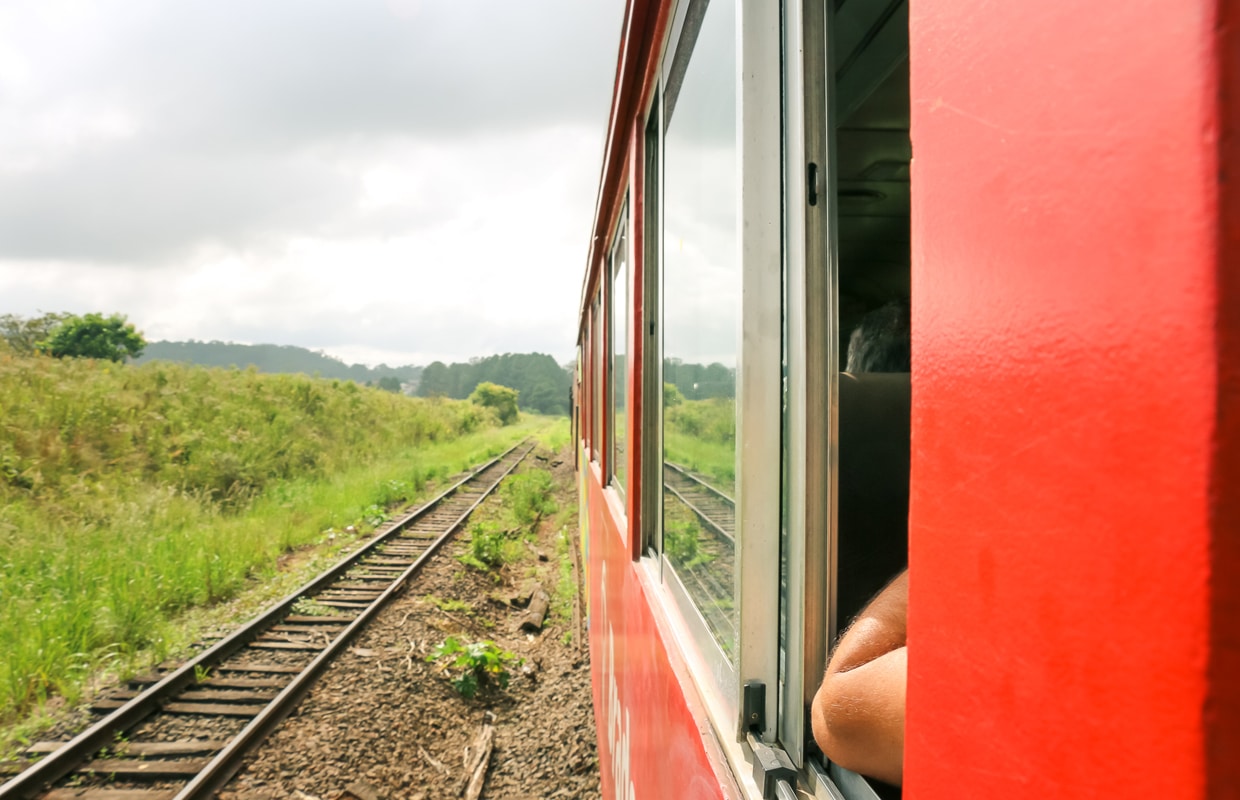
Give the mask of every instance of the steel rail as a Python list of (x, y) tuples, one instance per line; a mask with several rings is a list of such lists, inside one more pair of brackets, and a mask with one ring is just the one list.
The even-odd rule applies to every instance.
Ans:
[[(116, 732), (127, 730), (162, 708), (164, 702), (195, 682), (199, 671), (219, 664), (256, 638), (264, 630), (286, 616), (296, 602), (336, 581), (381, 544), (392, 538), (429, 513), (469, 482), (507, 457), (525, 443), (521, 442), (470, 472), (425, 504), (396, 521), (389, 529), (377, 535), (338, 563), (273, 605), (236, 631), (175, 670), (76, 736), (59, 749), (48, 755), (0, 786), (0, 800), (29, 800), (43, 791), (45, 787), (65, 777), (102, 748), (111, 744)], [(379, 599), (386, 602), (396, 584), (403, 586), (414, 567), (410, 567), (395, 580)], [(435, 540), (433, 550), (460, 524), (466, 513), (442, 536)], [(532, 445), (493, 485), (497, 484), (533, 449)], [(355, 631), (356, 618), (338, 637)], [(490, 493), (488, 489), (470, 508), (470, 512)], [(318, 657), (310, 665), (321, 671)], [(420, 555), (415, 563), (419, 566), (424, 559)], [(273, 703), (282, 699), (283, 691)]]
[(408, 580), (439, 548), (508, 475), (519, 465), (533, 448), (532, 446), (510, 466), (439, 536), (425, 550), (402, 574), (349, 625), (257, 716), (194, 778), (175, 796), (173, 800), (192, 800), (205, 797), (224, 786), (240, 767), (244, 756), (258, 745), (296, 706), (324, 669), (334, 658), (392, 597), (403, 590)]
[(672, 470), (678, 474), (695, 483), (718, 497), (734, 507), (736, 502), (730, 497), (717, 488), (698, 477), (684, 467), (673, 462), (664, 461), (664, 466)]
[[(663, 485), (669, 491), (696, 515), (703, 522), (719, 536), (726, 540), (729, 545), (735, 548), (735, 537), (695, 504), (685, 497), (681, 491), (666, 480)], [(714, 493), (734, 507), (734, 503), (727, 496), (700, 480), (679, 470), (683, 476)], [(665, 466), (676, 468), (665, 462)]]

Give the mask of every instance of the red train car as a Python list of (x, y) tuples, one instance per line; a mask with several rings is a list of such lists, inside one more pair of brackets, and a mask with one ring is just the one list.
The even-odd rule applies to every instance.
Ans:
[[(594, 680), (604, 792), (607, 798), (836, 797), (1081, 797), (1240, 798), (1240, 189), (1237, 184), (1240, 59), (1235, 1), (994, 3), (985, 0), (628, 0), (580, 313), (576, 416)], [(814, 745), (809, 712), (831, 645), (872, 593), (908, 564), (907, 679), (902, 787), (884, 786), (834, 765)], [(850, 360), (850, 339), (887, 313), (892, 341), (910, 319), (911, 362), (874, 369)]]

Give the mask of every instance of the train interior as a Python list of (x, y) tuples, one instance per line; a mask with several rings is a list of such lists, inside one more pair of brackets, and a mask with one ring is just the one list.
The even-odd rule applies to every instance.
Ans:
[[(838, 0), (835, 9), (830, 50), (834, 52), (838, 338), (841, 373), (839, 380), (836, 613), (837, 627), (841, 631), (875, 594), (907, 565), (910, 436), (909, 309), (910, 287), (910, 98), (907, 0)], [(900, 797), (899, 788), (870, 783), (882, 798)]]
[(841, 630), (877, 591), (907, 565), (910, 428), (909, 338), (910, 257), (910, 109), (907, 0), (845, 0), (837, 4), (832, 27), (834, 60), (838, 262), (838, 341), (840, 345), (839, 450), (837, 521), (837, 621)]

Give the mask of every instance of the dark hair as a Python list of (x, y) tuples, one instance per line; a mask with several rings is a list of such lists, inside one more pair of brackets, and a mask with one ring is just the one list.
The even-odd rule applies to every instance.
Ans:
[(847, 355), (846, 371), (850, 373), (877, 372), (910, 372), (910, 308), (907, 300), (892, 301), (867, 313), (853, 331), (850, 337)]

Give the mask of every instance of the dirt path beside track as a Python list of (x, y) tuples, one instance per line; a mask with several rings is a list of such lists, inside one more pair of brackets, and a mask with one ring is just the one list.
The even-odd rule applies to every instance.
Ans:
[[(563, 560), (570, 559), (577, 534), (576, 513), (561, 513), (542, 520), (524, 558), (484, 573), (455, 558), (468, 549), (468, 525), (404, 595), (392, 602), (339, 660), (331, 666), (291, 718), (287, 719), (219, 796), (225, 800), (283, 799), (316, 800), (436, 800), (461, 797), (471, 776), (465, 751), (487, 724), (493, 726), (494, 738), (481, 798), (598, 798), (599, 780), (587, 648), (577, 610), (561, 582)], [(473, 700), (461, 697), (438, 665), (425, 659), (449, 634), (465, 641), (490, 640), (525, 661), (512, 671), (509, 688), (484, 687)], [(561, 509), (575, 510), (576, 499), (571, 450), (553, 454), (544, 451), (526, 467), (551, 471), (555, 499)], [(502, 602), (536, 581), (552, 596), (552, 609), (540, 634), (522, 633), (516, 628), (526, 611)], [(479, 512), (485, 518), (488, 506), (503, 501), (493, 497)]]

